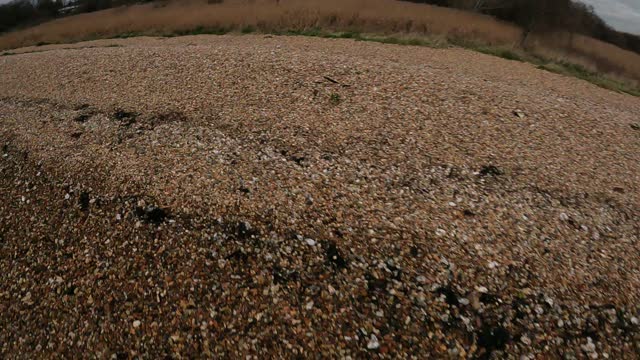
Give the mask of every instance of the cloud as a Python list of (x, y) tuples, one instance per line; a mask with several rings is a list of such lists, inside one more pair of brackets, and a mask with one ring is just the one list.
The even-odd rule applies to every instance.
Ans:
[(597, 14), (601, 16), (609, 25), (619, 30), (637, 34), (640, 34), (640, 3), (636, 0), (580, 0), (583, 2), (593, 6)]

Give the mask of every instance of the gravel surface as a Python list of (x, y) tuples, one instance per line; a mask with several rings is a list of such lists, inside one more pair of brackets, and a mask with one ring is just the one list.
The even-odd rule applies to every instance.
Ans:
[(25, 49), (39, 52), (0, 56), (0, 357), (201, 357), (294, 357), (479, 358), (638, 358), (640, 350), (640, 100), (526, 65), (459, 49), (434, 49), (315, 38), (229, 35), (164, 39), (140, 38)]

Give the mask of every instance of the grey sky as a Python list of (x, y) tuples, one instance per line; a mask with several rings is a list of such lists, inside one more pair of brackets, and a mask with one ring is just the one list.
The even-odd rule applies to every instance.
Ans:
[[(600, 15), (606, 22), (614, 28), (623, 31), (633, 33), (640, 35), (640, 0), (578, 0), (591, 5), (595, 7), (596, 13)], [(0, 0), (0, 4), (8, 2), (11, 0)]]
[(593, 6), (597, 14), (601, 16), (607, 23), (616, 29), (623, 31), (640, 35), (640, 0), (580, 0), (583, 2)]

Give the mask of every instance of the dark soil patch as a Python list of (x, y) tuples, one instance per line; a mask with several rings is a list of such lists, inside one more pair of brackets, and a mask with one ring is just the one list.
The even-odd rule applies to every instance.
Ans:
[(510, 334), (507, 329), (499, 325), (497, 326), (492, 326), (485, 323), (478, 333), (477, 343), (479, 347), (483, 348), (485, 352), (477, 358), (484, 359), (489, 359), (494, 351), (499, 350), (503, 350), (511, 339)]
[(168, 212), (166, 210), (154, 205), (150, 205), (145, 207), (137, 207), (135, 211), (136, 215), (141, 219), (146, 222), (158, 225), (162, 223), (166, 220), (168, 216)]
[(493, 165), (486, 165), (481, 168), (481, 169), (479, 173), (480, 176), (499, 176), (505, 174), (502, 170), (497, 167)]
[(189, 119), (183, 112), (179, 111), (168, 111), (170, 112), (161, 113), (154, 116), (149, 121), (151, 125), (155, 127), (159, 125), (179, 122), (180, 123), (185, 122)]
[(345, 258), (341, 255), (334, 241), (329, 241), (325, 247), (325, 254), (327, 261), (335, 267), (339, 269), (346, 268), (347, 266), (347, 262)]
[(119, 121), (123, 125), (128, 126), (134, 123), (135, 123), (136, 119), (138, 117), (138, 113), (126, 111), (122, 109), (117, 109), (113, 114), (113, 118)]

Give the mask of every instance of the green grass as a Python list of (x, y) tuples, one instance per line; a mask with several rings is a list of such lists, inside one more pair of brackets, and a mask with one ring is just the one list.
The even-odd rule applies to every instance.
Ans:
[(498, 47), (474, 47), (473, 50), (486, 54), (495, 56), (510, 60), (523, 62), (526, 61), (525, 56), (522, 55), (510, 49)]
[(241, 33), (244, 34), (249, 34), (255, 32), (256, 32), (256, 28), (250, 25), (246, 26), (245, 26), (241, 29)]
[(410, 46), (423, 46), (435, 48), (441, 48), (445, 47), (443, 43), (439, 43), (428, 39), (414, 38), (408, 38), (386, 37), (363, 37), (362, 40), (367, 41), (388, 44), (392, 44)]
[[(118, 44), (107, 44), (109, 45), (101, 46), (94, 46), (72, 47), (64, 47), (60, 49), (67, 50), (79, 50), (83, 49), (100, 48), (105, 48), (122, 47), (122, 45)], [(44, 52), (53, 51), (57, 49), (43, 49), (41, 50), (37, 50), (18, 53), (10, 52), (4, 52), (0, 54), (0, 56), (20, 55), (27, 54), (40, 53)]]
[(547, 71), (577, 78), (587, 81), (603, 88), (618, 92), (626, 93), (635, 96), (640, 96), (640, 88), (612, 79), (595, 72), (589, 70), (580, 65), (566, 62), (549, 62), (549, 63), (538, 65), (538, 68)]
[(142, 36), (142, 34), (141, 33), (133, 32), (128, 32), (124, 33), (118, 34), (112, 37), (114, 39), (124, 39), (133, 37)]
[(275, 35), (304, 36), (318, 37), (336, 39), (353, 39), (357, 41), (365, 41), (389, 44), (417, 46), (424, 46), (438, 48), (446, 47), (444, 43), (425, 38), (411, 38), (384, 36), (366, 35), (356, 31), (332, 32), (324, 31), (318, 28), (309, 28), (311, 29), (297, 30), (277, 31), (272, 33)]
[(329, 99), (331, 104), (336, 105), (338, 105), (341, 101), (341, 97), (340, 95), (336, 93), (332, 93)]
[(223, 35), (229, 33), (231, 29), (223, 27), (207, 27), (199, 26), (192, 29), (180, 30), (175, 32), (175, 36), (196, 35), (208, 34), (209, 35)]
[(447, 39), (450, 44), (467, 49), (479, 52), (485, 54), (500, 57), (509, 60), (524, 62), (536, 62), (536, 57), (514, 49), (510, 47), (496, 46), (488, 46), (462, 38), (453, 37), (448, 39)]
[(490, 55), (499, 57), (510, 60), (530, 63), (535, 65), (540, 69), (559, 74), (584, 80), (603, 88), (610, 90), (629, 94), (635, 96), (640, 96), (640, 88), (631, 85), (611, 78), (599, 73), (591, 71), (580, 65), (567, 62), (546, 59), (533, 54), (517, 51), (509, 48), (480, 46), (467, 42), (463, 41), (461, 42), (453, 42), (458, 46)]

